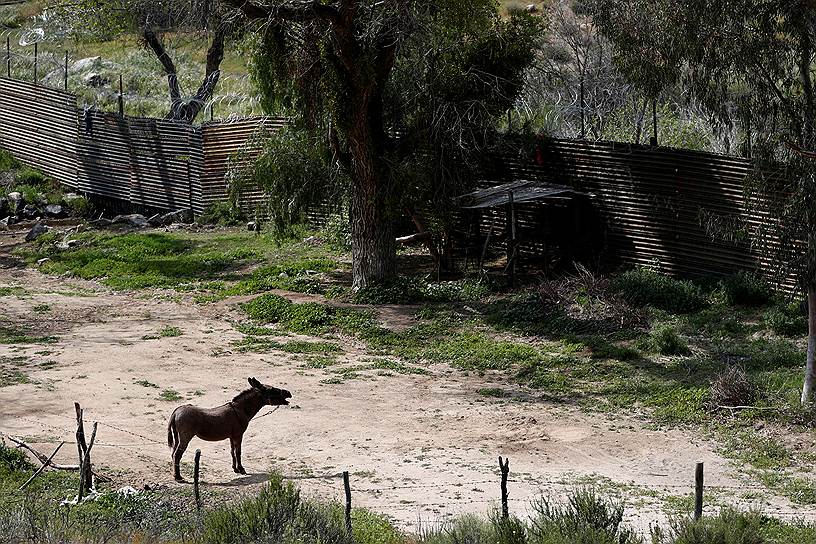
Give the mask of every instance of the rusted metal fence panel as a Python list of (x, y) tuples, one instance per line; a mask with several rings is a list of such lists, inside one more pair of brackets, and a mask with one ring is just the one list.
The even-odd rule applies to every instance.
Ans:
[[(203, 200), (205, 207), (219, 201), (224, 201), (230, 193), (230, 175), (250, 166), (262, 150), (262, 139), (284, 127), (288, 122), (282, 118), (255, 117), (238, 120), (219, 121), (207, 123), (202, 126), (203, 152), (203, 165), (201, 183)], [(238, 206), (247, 214), (251, 216), (261, 209), (261, 215), (265, 216), (265, 206), (266, 198), (260, 187), (242, 186), (238, 196)]]
[(21, 81), (4, 78), (0, 78), (0, 146), (12, 153), (18, 159), (37, 168), (70, 188), (75, 188), (77, 168), (77, 134), (76, 97), (71, 94)]

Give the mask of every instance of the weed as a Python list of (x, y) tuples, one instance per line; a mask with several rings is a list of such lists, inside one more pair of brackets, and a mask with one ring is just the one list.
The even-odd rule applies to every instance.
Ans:
[(159, 333), (159, 337), (166, 338), (177, 337), (182, 336), (183, 332), (180, 328), (173, 326), (165, 326)]
[(730, 305), (739, 305), (751, 307), (760, 307), (770, 302), (772, 298), (772, 290), (765, 280), (758, 276), (744, 271), (741, 271), (736, 274), (720, 281), (720, 288), (724, 296), (725, 302)]
[(503, 398), (508, 396), (508, 392), (506, 390), (499, 388), (481, 388), (477, 390), (477, 393), (483, 396), (490, 397), (499, 398)]
[(648, 305), (673, 313), (686, 313), (699, 310), (706, 306), (707, 302), (701, 288), (689, 281), (674, 279), (644, 267), (626, 272), (613, 280), (613, 289), (621, 293), (624, 298), (635, 306)]
[(280, 350), (288, 353), (309, 354), (324, 354), (341, 352), (342, 350), (337, 344), (326, 342), (294, 341), (290, 341), (281, 346)]
[(143, 387), (150, 388), (158, 388), (159, 386), (147, 380), (138, 380), (134, 382), (134, 383)]
[(204, 225), (213, 225), (232, 226), (239, 225), (247, 219), (239, 207), (230, 202), (218, 202), (210, 205), (197, 219), (198, 223)]
[(19, 328), (8, 326), (0, 326), (0, 344), (51, 344), (56, 342), (58, 338), (51, 336), (32, 336), (26, 328)]
[(10, 152), (4, 149), (0, 149), (0, 172), (5, 172), (9, 171), (16, 170), (21, 166), (19, 162), (13, 156)]
[(160, 393), (159, 398), (164, 401), (175, 401), (182, 400), (182, 398), (178, 392), (172, 389), (165, 389)]
[(654, 351), (663, 355), (685, 355), (690, 353), (689, 347), (672, 326), (663, 324), (656, 327), (652, 330), (648, 338), (647, 345)]
[(39, 313), (47, 313), (51, 311), (51, 306), (48, 304), (39, 304), (37, 305), (36, 305), (32, 308), (34, 312)]
[(766, 544), (766, 540), (762, 535), (762, 521), (759, 515), (752, 513), (743, 513), (730, 509), (723, 509), (717, 517), (708, 517), (697, 520), (686, 517), (680, 517), (672, 520), (669, 530), (652, 529), (652, 544), (708, 544), (715, 543), (742, 544)]
[(16, 369), (10, 369), (0, 365), (0, 387), (5, 387), (20, 384), (25, 384), (30, 383), (30, 378), (20, 370)]
[(800, 312), (798, 304), (792, 303), (772, 307), (763, 314), (763, 322), (766, 327), (777, 334), (790, 337), (803, 335), (807, 333), (808, 328), (807, 317)]

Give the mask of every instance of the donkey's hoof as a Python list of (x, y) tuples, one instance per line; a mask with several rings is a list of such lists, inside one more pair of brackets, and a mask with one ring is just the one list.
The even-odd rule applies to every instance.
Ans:
[(185, 482), (185, 479), (180, 475), (174, 475), (174, 478), (176, 482)]
[(238, 474), (245, 475), (247, 474), (246, 470), (242, 467), (237, 467), (239, 468), (234, 469), (234, 472)]

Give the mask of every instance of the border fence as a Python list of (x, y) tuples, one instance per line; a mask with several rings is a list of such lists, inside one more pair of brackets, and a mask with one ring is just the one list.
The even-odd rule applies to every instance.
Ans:
[[(517, 205), (518, 237), (512, 242), (523, 254), (547, 262), (553, 252), (567, 248), (568, 259), (587, 260), (609, 267), (622, 264), (650, 266), (657, 262), (668, 273), (687, 276), (723, 276), (742, 270), (755, 270), (772, 279), (787, 291), (795, 290), (795, 278), (789, 273), (781, 279), (773, 261), (754, 249), (747, 237), (734, 234), (768, 224), (761, 214), (746, 209), (742, 186), (753, 165), (750, 160), (711, 153), (611, 142), (558, 139), (540, 141), (535, 152), (498, 156), (478, 184), (493, 187), (515, 180), (534, 180), (570, 186), (588, 196), (588, 206), (581, 212), (564, 205), (521, 204)], [(118, 209), (150, 213), (187, 208), (200, 215), (211, 204), (230, 199), (230, 171), (248, 165), (261, 152), (261, 137), (285, 127), (286, 119), (259, 117), (210, 121), (199, 126), (160, 119), (131, 117), (79, 107), (75, 95), (28, 82), (0, 77), (0, 145), (23, 161), (44, 171), (66, 186)], [(475, 218), (478, 243), (508, 239), (505, 212), (500, 206)], [(266, 198), (260, 188), (243, 186), (236, 201), (247, 215), (255, 214)]]

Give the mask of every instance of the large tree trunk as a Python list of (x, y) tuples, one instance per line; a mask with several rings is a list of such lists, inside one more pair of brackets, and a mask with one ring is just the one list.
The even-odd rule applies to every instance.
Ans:
[(816, 384), (816, 287), (811, 283), (808, 287), (807, 299), (808, 301), (808, 342), (807, 357), (803, 388), (801, 399), (802, 404), (812, 403), (814, 388)]
[(382, 152), (385, 136), (382, 132), (382, 109), (378, 92), (365, 88), (352, 103), (354, 120), (349, 132), (349, 153), (352, 183), (350, 216), (352, 245), (352, 289), (356, 291), (375, 283), (384, 281), (396, 275), (396, 245), (391, 208), (386, 190), (385, 169), (381, 163)]

